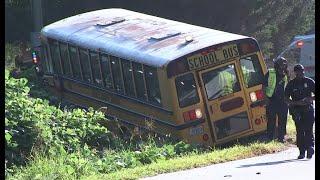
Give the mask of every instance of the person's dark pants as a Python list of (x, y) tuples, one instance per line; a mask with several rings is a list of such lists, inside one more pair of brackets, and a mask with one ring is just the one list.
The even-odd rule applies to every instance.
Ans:
[[(287, 117), (288, 113), (288, 107), (286, 103), (282, 102), (272, 102), (266, 107), (267, 125), (267, 132), (268, 138), (274, 140), (272, 139), (278, 138), (279, 141), (283, 141), (286, 134)], [(278, 129), (276, 132), (276, 117), (278, 117)], [(277, 134), (277, 138), (276, 136)]]
[(314, 110), (310, 108), (309, 109), (298, 111), (294, 116), (293, 114), (293, 119), (295, 123), (297, 135), (296, 133), (296, 139), (297, 147), (298, 147), (300, 151), (304, 151), (308, 149), (309, 148), (313, 148), (314, 146), (313, 126), (315, 118), (314, 115)]

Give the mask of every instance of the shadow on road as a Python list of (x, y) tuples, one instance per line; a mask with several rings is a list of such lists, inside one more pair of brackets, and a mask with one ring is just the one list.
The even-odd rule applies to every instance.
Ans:
[(284, 163), (294, 162), (299, 161), (309, 161), (309, 159), (305, 159), (301, 160), (297, 159), (289, 159), (287, 160), (277, 161), (269, 162), (261, 163), (249, 164), (245, 165), (241, 165), (238, 167), (236, 168), (244, 168), (254, 166), (259, 166), (274, 165)]

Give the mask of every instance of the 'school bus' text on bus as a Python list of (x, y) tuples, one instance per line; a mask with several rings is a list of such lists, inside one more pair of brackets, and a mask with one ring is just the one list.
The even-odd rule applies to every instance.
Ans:
[(122, 9), (104, 9), (74, 16), (58, 21), (43, 28), (41, 34), (41, 60), (36, 63), (44, 81), (53, 93), (64, 100), (83, 107), (103, 108), (107, 117), (112, 120), (118, 120), (122, 127), (130, 132), (134, 129), (153, 131), (162, 134), (169, 134), (190, 143), (211, 146), (264, 131), (266, 127), (264, 100), (264, 95), (261, 85), (266, 68), (260, 49), (255, 39), (244, 36), (182, 23)]

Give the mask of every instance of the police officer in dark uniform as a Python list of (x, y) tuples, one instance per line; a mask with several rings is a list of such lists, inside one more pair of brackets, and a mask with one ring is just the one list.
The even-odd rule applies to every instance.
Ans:
[[(265, 82), (263, 83), (265, 91), (267, 103), (266, 109), (267, 123), (267, 134), (268, 140), (273, 140), (277, 138), (279, 142), (284, 142), (284, 138), (286, 134), (287, 117), (288, 111), (288, 106), (285, 101), (284, 97), (284, 93), (285, 87), (289, 79), (287, 65), (287, 60), (281, 56), (280, 58), (274, 59), (274, 69), (270, 69), (265, 76)], [(276, 131), (276, 118), (278, 115), (278, 131)]]
[(314, 94), (315, 92), (315, 83), (313, 79), (304, 76), (304, 68), (300, 63), (294, 66), (295, 79), (291, 80), (286, 87), (285, 92), (286, 101), (289, 105), (290, 109), (290, 113), (292, 116), (295, 123), (297, 135), (296, 133), (296, 142), (300, 152), (298, 159), (302, 159), (305, 157), (305, 153), (307, 150), (307, 158), (312, 158), (314, 151), (314, 145), (313, 126), (315, 117), (314, 116), (314, 111), (313, 102), (315, 98)]

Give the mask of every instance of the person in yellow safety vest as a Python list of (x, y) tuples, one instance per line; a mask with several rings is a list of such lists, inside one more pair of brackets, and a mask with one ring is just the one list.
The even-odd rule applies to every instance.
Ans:
[(235, 78), (233, 74), (229, 72), (227, 72), (226, 70), (219, 73), (219, 83), (222, 87), (223, 93), (223, 95), (227, 95), (228, 94), (233, 93), (233, 89), (234, 79)]
[(249, 69), (246, 68), (246, 66), (241, 66), (242, 68), (241, 67), (243, 74), (243, 75), (246, 87), (248, 87), (248, 83), (249, 83), (251, 76), (250, 78), (250, 73)]
[[(288, 71), (287, 66), (287, 60), (283, 57), (281, 57), (273, 60), (274, 64), (274, 69), (270, 69), (265, 76), (265, 80), (263, 86), (265, 91), (267, 103), (266, 109), (267, 123), (267, 134), (268, 140), (273, 140), (277, 137), (278, 141), (283, 143), (286, 132), (287, 117), (288, 111), (288, 106), (285, 101), (285, 95), (284, 93), (285, 87), (289, 79)], [(276, 132), (276, 117), (278, 117), (278, 127)]]

